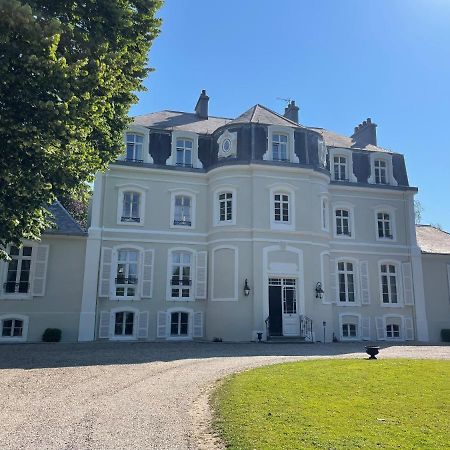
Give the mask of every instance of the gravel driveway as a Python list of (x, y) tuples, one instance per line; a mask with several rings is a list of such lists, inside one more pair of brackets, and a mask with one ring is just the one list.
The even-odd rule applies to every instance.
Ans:
[[(208, 392), (214, 382), (232, 372), (265, 364), (311, 358), (335, 357), (340, 358), (364, 358), (363, 344), (263, 344), (191, 343), (110, 343), (97, 342), (86, 344), (50, 344), (0, 345), (0, 445), (2, 449), (166, 449), (208, 449), (221, 448), (220, 443), (209, 432), (210, 415), (207, 403)], [(379, 357), (405, 357), (450, 359), (450, 346), (385, 346)]]

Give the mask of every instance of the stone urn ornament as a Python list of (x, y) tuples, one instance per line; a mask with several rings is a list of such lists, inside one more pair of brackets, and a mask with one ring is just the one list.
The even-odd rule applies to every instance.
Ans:
[(376, 356), (379, 352), (380, 348), (379, 346), (366, 346), (365, 349), (366, 349), (366, 353), (370, 356), (369, 359), (377, 359)]

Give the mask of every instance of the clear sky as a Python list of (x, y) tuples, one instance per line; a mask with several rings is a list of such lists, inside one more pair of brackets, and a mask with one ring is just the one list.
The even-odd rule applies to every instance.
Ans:
[(385, 0), (373, 1), (351, 0), (168, 0), (158, 14), (163, 20), (162, 32), (152, 46), (149, 65), (155, 69), (145, 82), (150, 91), (139, 94), (140, 102), (130, 110), (132, 115), (166, 109), (193, 111), (201, 89), (206, 89), (210, 99), (210, 115), (234, 118), (258, 102), (282, 114), (285, 104), (280, 98), (294, 99), (300, 108), (300, 122), (305, 125), (322, 127), (347, 135), (352, 134), (354, 126), (370, 116), (378, 126), (378, 145), (405, 154), (410, 184), (419, 187), (418, 197), (424, 209), (421, 222), (438, 224), (450, 232), (450, 0)]

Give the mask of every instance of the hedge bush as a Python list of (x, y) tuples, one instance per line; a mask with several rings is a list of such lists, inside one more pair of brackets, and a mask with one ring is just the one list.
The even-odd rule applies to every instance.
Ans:
[(444, 342), (450, 342), (450, 329), (442, 329), (441, 332), (441, 340)]
[(42, 338), (43, 342), (59, 342), (61, 339), (61, 330), (56, 328), (47, 328), (44, 332)]

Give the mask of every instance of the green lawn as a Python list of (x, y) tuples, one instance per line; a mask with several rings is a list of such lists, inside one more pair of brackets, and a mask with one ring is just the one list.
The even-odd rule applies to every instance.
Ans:
[(215, 426), (229, 447), (236, 450), (269, 449), (375, 449), (450, 449), (450, 361), (418, 360), (399, 359), (395, 360), (320, 360), (299, 362), (265, 367), (230, 376), (216, 391), (211, 401), (215, 410)]

